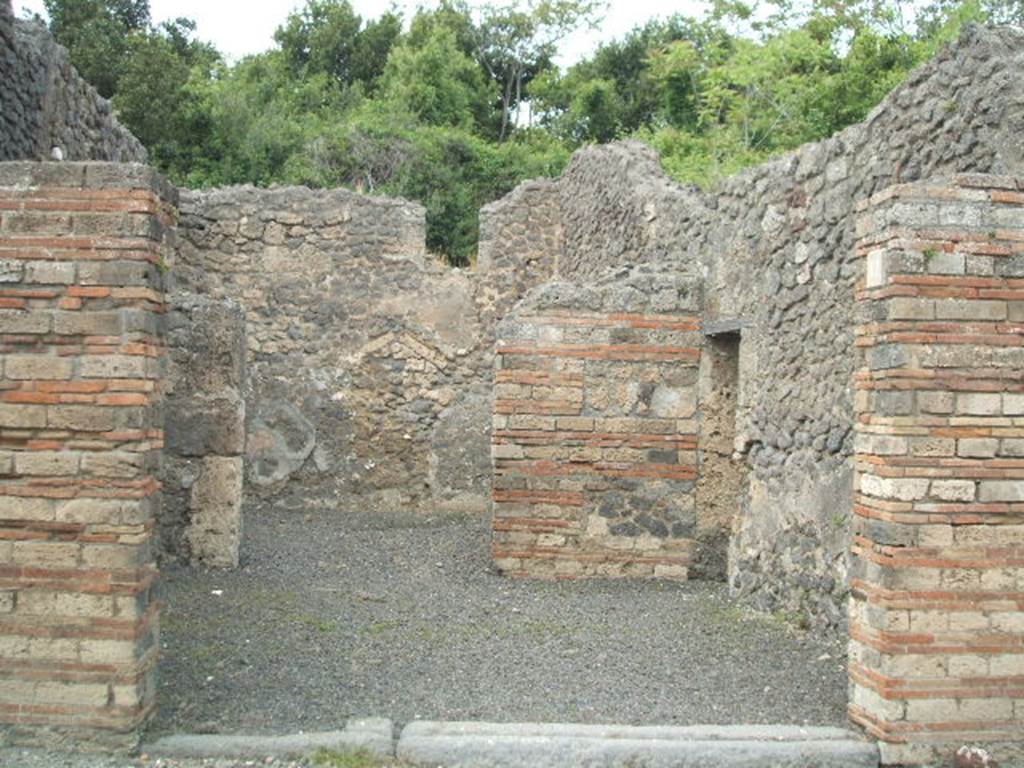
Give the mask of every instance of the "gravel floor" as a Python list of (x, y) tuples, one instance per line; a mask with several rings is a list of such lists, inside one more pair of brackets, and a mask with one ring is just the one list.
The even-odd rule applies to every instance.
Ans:
[(149, 737), (172, 731), (273, 733), (333, 729), (352, 716), (383, 716), (400, 723), (416, 718), (455, 720), (614, 722), (637, 724), (762, 723), (843, 724), (846, 696), (844, 645), (796, 632), (774, 620), (748, 616), (730, 604), (723, 584), (622, 581), (540, 582), (505, 579), (489, 571), (486, 525), (480, 521), (328, 511), (297, 512), (279, 508), (254, 511), (246, 521), (242, 568), (229, 572), (165, 568), (159, 712)]

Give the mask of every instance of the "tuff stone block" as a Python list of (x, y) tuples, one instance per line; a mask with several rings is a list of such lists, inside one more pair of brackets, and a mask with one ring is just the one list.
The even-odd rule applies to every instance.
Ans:
[(1002, 398), (1000, 394), (980, 393), (963, 393), (956, 396), (956, 412), (967, 415), (1000, 415), (1002, 411)]
[(63, 379), (69, 379), (73, 375), (74, 361), (69, 358), (51, 355), (33, 354), (16, 355), (12, 354), (5, 357), (3, 370), (6, 378), (20, 380)]
[(243, 473), (241, 457), (208, 456), (202, 459), (199, 475), (191, 489), (193, 516), (186, 533), (190, 545), (192, 561), (206, 566), (221, 567), (237, 567), (242, 521), (241, 510)]

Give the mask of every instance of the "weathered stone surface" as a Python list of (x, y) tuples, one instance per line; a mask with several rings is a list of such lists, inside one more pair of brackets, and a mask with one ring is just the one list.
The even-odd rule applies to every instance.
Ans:
[(244, 316), (240, 305), (233, 299), (215, 299), (175, 289), (167, 321), (167, 331), (171, 368), (168, 373), (168, 388), (173, 395), (180, 390), (183, 399), (197, 392), (210, 394), (228, 391), (241, 391), (246, 380), (246, 333)]
[[(90, 163), (0, 163), (0, 193), (6, 226), (8, 210), (37, 216), (31, 236), (50, 244), (69, 237), (75, 249), (52, 246), (41, 268), (21, 229), (0, 227), (0, 251), (26, 263), (26, 269), (10, 270), (18, 282), (3, 282), (0, 369), (0, 541), (0, 567), (6, 575), (0, 609), (5, 610), (0, 656), (0, 742), (54, 745), (71, 741), (96, 748), (132, 748), (155, 703), (155, 662), (160, 606), (154, 599), (155, 512), (160, 503), (159, 465), (163, 436), (164, 280), (159, 271), (147, 269), (141, 286), (131, 264), (141, 250), (160, 260), (168, 247), (166, 222), (173, 218), (173, 199), (157, 192), (165, 186), (149, 168), (108, 166), (98, 175), (105, 181), (90, 187), (88, 177), (102, 166)], [(78, 216), (98, 199), (107, 207), (132, 213), (110, 217), (100, 233), (88, 216)], [(85, 267), (105, 263), (107, 283), (83, 283), (100, 272)], [(78, 245), (101, 233), (103, 248)], [(13, 84), (0, 76), (0, 100)], [(0, 143), (7, 106), (6, 100), (0, 119)], [(0, 47), (7, 43), (0, 25)]]
[(494, 507), (492, 549), (496, 567), (504, 573), (555, 578), (602, 576), (686, 578), (693, 554), (698, 512), (693, 500), (698, 460), (697, 386), (703, 336), (699, 331), (700, 292), (697, 280), (685, 274), (642, 267), (610, 270), (594, 281), (579, 284), (558, 280), (531, 291), (499, 325), (493, 410)]
[(376, 758), (385, 759), (393, 757), (394, 752), (393, 723), (383, 718), (350, 719), (343, 730), (323, 732), (316, 732), (279, 736), (231, 735), (213, 734), (177, 734), (163, 737), (145, 746), (144, 751), (152, 756), (172, 759), (205, 758), (209, 759), (222, 758), (265, 760), (269, 757), (302, 758), (320, 749), (343, 753), (364, 751)]
[(55, 42), (42, 23), (15, 19), (7, 0), (0, 7), (0, 105), (0, 161), (25, 159), (40, 160), (49, 158), (53, 147), (61, 147), (64, 160), (103, 160), (119, 162), (146, 162), (147, 154), (143, 145), (117, 121), (109, 103), (78, 75), (70, 63), (67, 51)]
[(250, 426), (247, 445), (247, 457), (250, 481), (261, 486), (270, 486), (284, 482), (306, 462), (316, 445), (317, 435), (315, 428), (292, 403), (276, 401), (258, 407)]
[(190, 505), (192, 512), (185, 535), (189, 545), (191, 559), (193, 563), (210, 567), (234, 567), (238, 565), (239, 547), (242, 530), (242, 512), (241, 508), (243, 479), (242, 458), (238, 456), (207, 456), (200, 460), (199, 475), (191, 486)]
[[(853, 436), (854, 284), (859, 268), (854, 247), (856, 203), (894, 183), (963, 172), (1012, 173), (1024, 164), (1024, 137), (1008, 128), (1024, 119), (1019, 72), (1024, 68), (1024, 43), (1018, 30), (972, 27), (893, 92), (862, 124), (725, 180), (708, 192), (675, 184), (664, 176), (654, 151), (634, 141), (580, 149), (561, 178), (530, 189), (540, 199), (558, 198), (554, 214), (548, 202), (536, 227), (538, 263), (554, 259), (560, 279), (585, 282), (617, 265), (656, 263), (703, 277), (705, 303), (702, 319), (709, 325), (742, 317), (735, 445), (748, 469), (749, 485), (739, 498), (739, 532), (730, 563), (731, 584), (767, 609), (804, 614), (806, 621), (839, 630), (845, 617), (849, 496), (840, 499), (838, 488), (849, 486)], [(996, 211), (983, 220), (976, 209), (960, 203), (946, 218), (996, 229), (1008, 225), (1007, 213)], [(922, 349), (922, 364), (956, 365), (975, 351), (938, 346)], [(1015, 349), (988, 350), (979, 365), (1020, 366)], [(904, 364), (906, 353), (880, 346), (872, 353), (893, 368)], [(930, 259), (930, 274), (957, 274), (960, 259)], [(907, 227), (918, 213), (905, 206), (887, 216)], [(867, 279), (883, 279), (887, 262), (877, 260)], [(808, 602), (806, 584), (831, 585)], [(1003, 311), (987, 303), (976, 310), (987, 313)], [(757, 556), (741, 555), (752, 546)], [(1018, 312), (1010, 303), (1005, 316)], [(894, 397), (892, 408), (905, 407)]]
[(878, 765), (878, 748), (847, 731), (830, 728), (800, 728), (781, 726), (632, 727), (626, 726), (512, 723), (439, 722), (413, 721), (402, 730), (396, 749), (397, 758), (416, 764), (445, 765), (454, 768), (540, 768), (581, 765), (623, 768), (638, 766), (649, 768), (676, 768), (680, 766), (771, 768), (802, 768), (809, 765), (821, 768), (872, 768)]
[(226, 455), (242, 455), (245, 444), (245, 406), (237, 392), (227, 390), (219, 394), (196, 394), (188, 398), (188, 408), (172, 408), (166, 434), (166, 450), (182, 456), (204, 456), (209, 454)]
[(476, 387), (458, 395), (450, 405), (440, 412), (431, 432), (430, 445), (430, 468), (429, 481), (435, 508), (440, 511), (483, 513), (489, 508), (489, 494), (491, 483), (491, 465), (489, 457), (491, 395), (481, 387)]
[[(241, 460), (246, 444), (246, 413), (242, 390), (246, 380), (245, 321), (240, 306), (231, 300), (210, 298), (179, 291), (174, 293), (166, 320), (169, 360), (165, 381), (167, 421), (165, 439), (165, 459), (161, 476), (165, 497), (159, 517), (162, 555), (217, 566), (236, 566), (240, 523), (220, 521), (238, 517), (241, 500), (241, 485), (237, 489), (238, 497), (232, 501), (222, 496), (235, 485), (222, 482), (220, 495), (210, 492), (209, 482), (196, 486), (219, 459)], [(194, 551), (194, 542), (203, 549)], [(202, 508), (208, 502), (213, 508)]]
[(692, 571), (694, 578), (725, 580), (727, 568), (727, 550), (734, 523), (740, 516), (738, 507), (747, 488), (746, 463), (736, 451), (736, 421), (739, 402), (739, 337), (737, 333), (715, 337), (705, 337), (699, 374), (700, 462), (695, 494), (698, 517), (697, 544)]
[[(1024, 537), (1017, 524), (1024, 500), (1024, 474), (1008, 440), (1020, 432), (1016, 400), (1022, 384), (1021, 370), (988, 366), (993, 351), (1020, 345), (1019, 328), (1002, 321), (1020, 286), (993, 265), (1011, 259), (1024, 234), (1024, 178), (971, 175), (892, 187), (863, 205), (857, 254), (866, 261), (898, 240), (903, 258), (891, 261), (877, 285), (858, 293), (856, 404), (857, 411), (850, 614), (850, 717), (882, 741), (884, 761), (897, 764), (948, 764), (957, 749), (956, 763), (1016, 765), (1024, 754), (1024, 713), (1007, 677), (1023, 671), (1024, 610), (1012, 600), (1022, 574), (1020, 550)], [(894, 324), (873, 322), (874, 318), (890, 316), (889, 304), (906, 298), (929, 303), (934, 309)], [(963, 271), (935, 276), (933, 254), (990, 254), (990, 259), (965, 261)], [(961, 349), (952, 357), (922, 354), (922, 350)], [(903, 354), (872, 355), (881, 344)], [(972, 757), (957, 748), (965, 744), (980, 748)]]
[[(550, 277), (554, 260), (532, 261), (551, 237), (536, 238), (525, 223), (537, 220), (535, 206), (542, 202), (553, 212), (550, 184), (538, 183), (503, 204), (482, 225), (481, 261), (491, 265), (478, 274), (445, 268), (424, 252), (424, 210), (416, 204), (336, 190), (237, 188), (184, 194), (179, 246), (171, 271), (181, 289), (242, 302), (247, 330), (248, 377), (243, 391), (249, 414), (247, 485), (256, 493), (287, 493), (311, 503), (356, 503), (374, 508), (447, 508), (480, 511), (491, 480), (483, 470), (490, 423), (478, 398), (466, 395), (490, 381), (495, 322), (526, 289)], [(502, 218), (507, 214), (517, 223), (509, 229)]]

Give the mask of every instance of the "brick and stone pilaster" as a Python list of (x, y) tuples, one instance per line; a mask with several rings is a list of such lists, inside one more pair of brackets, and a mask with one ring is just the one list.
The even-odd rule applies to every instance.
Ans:
[(508, 575), (571, 578), (590, 576), (623, 576), (686, 579), (693, 556), (697, 513), (694, 500), (698, 445), (697, 396), (701, 341), (697, 285), (685, 276), (640, 274), (616, 274), (606, 282), (582, 286), (556, 283), (530, 297), (498, 327), (492, 452), (494, 464), (493, 554), (497, 568)]
[(138, 165), (0, 163), (0, 724), (14, 741), (52, 741), (58, 733), (110, 744), (129, 744), (153, 708), (158, 609), (151, 592), (156, 574), (153, 548), (154, 520), (159, 499), (158, 467), (163, 438), (160, 402), (163, 361), (163, 263), (165, 234), (174, 217), (174, 192), (150, 170)]
[(862, 207), (858, 248), (865, 265), (858, 295), (857, 447), (850, 642), (851, 718), (882, 741), (885, 763), (948, 763), (959, 745), (984, 743), (1003, 762), (1024, 755), (1024, 181), (992, 176), (963, 176), (949, 182), (898, 185), (872, 198)]

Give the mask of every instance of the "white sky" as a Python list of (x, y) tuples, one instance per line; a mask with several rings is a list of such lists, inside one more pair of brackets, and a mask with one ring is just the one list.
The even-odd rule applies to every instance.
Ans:
[[(232, 59), (271, 48), (273, 32), (292, 9), (304, 5), (303, 0), (149, 0), (153, 22), (184, 16), (196, 20), (198, 37), (214, 43), (218, 49)], [(581, 30), (562, 43), (559, 64), (565, 67), (590, 53), (600, 42), (621, 36), (635, 26), (653, 18), (679, 13), (698, 15), (705, 5), (699, 0), (610, 0), (602, 21), (596, 30)], [(366, 19), (378, 16), (393, 4), (387, 0), (350, 0), (358, 13)], [(45, 15), (42, 0), (13, 0), (14, 13), (35, 12)], [(394, 4), (409, 18), (419, 4), (431, 8), (435, 3), (431, 0), (395, 0)]]

